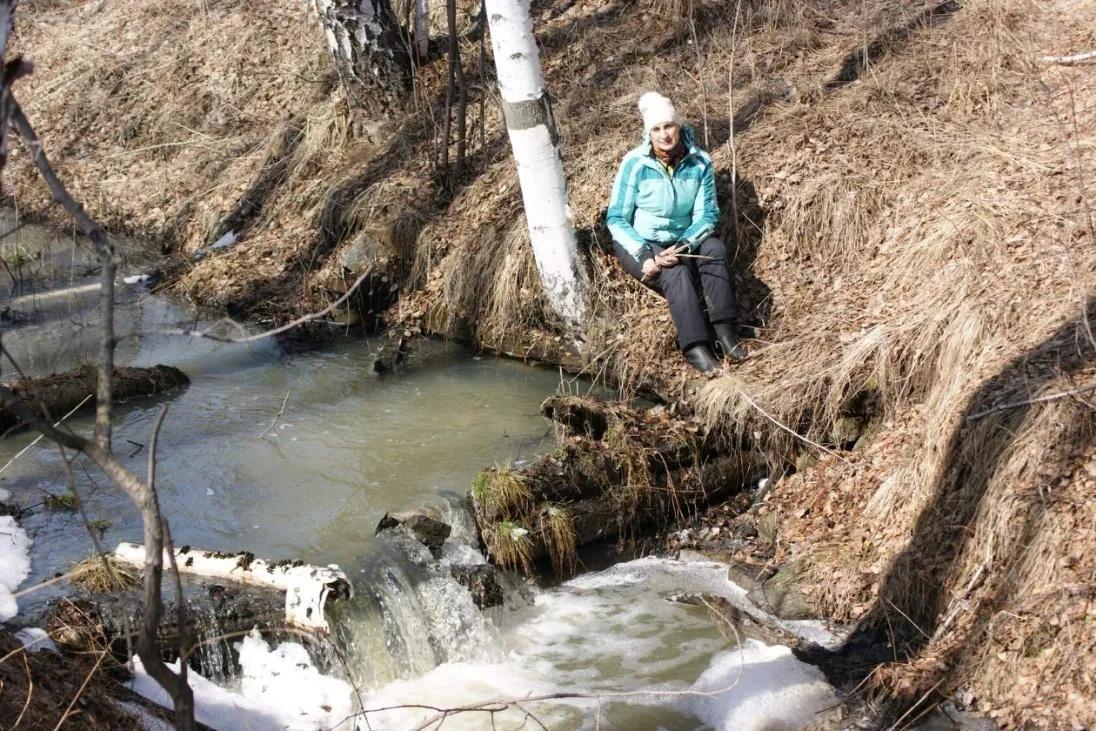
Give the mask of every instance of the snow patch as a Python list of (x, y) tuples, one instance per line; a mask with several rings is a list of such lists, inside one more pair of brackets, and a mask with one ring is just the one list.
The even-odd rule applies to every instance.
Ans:
[(18, 606), (13, 594), (18, 585), (26, 578), (30, 570), (29, 550), (32, 542), (23, 529), (19, 527), (14, 518), (10, 516), (0, 516), (0, 621), (8, 621), (18, 614)]
[(36, 627), (29, 627), (20, 630), (15, 633), (15, 638), (19, 640), (28, 651), (33, 652), (38, 652), (46, 650), (56, 653), (60, 652), (54, 642), (44, 630)]

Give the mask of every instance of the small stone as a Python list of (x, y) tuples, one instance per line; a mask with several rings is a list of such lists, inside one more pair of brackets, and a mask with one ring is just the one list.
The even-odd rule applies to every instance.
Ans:
[(476, 606), (481, 609), (501, 605), (503, 601), (503, 591), (497, 577), (497, 570), (492, 564), (478, 564), (474, 565), (457, 565), (450, 568), (451, 575), (458, 583), (468, 589)]
[(403, 526), (411, 532), (417, 540), (428, 548), (435, 559), (441, 558), (442, 545), (451, 533), (451, 526), (436, 518), (419, 511), (407, 511), (409, 512), (386, 513), (379, 523), (375, 532), (379, 533), (388, 529)]
[(793, 562), (785, 565), (761, 587), (748, 593), (748, 598), (762, 608), (780, 618), (790, 620), (815, 618), (815, 612), (798, 585), (799, 579), (797, 565)]

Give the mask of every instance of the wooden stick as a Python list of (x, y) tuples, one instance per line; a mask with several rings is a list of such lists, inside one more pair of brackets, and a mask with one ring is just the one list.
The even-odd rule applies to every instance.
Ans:
[(261, 438), (271, 431), (277, 423), (282, 414), (283, 414), (291, 392), (288, 389), (280, 409), (271, 423), (258, 437)]
[(1043, 56), (1039, 59), (1045, 63), (1065, 65), (1073, 65), (1082, 63), (1092, 60), (1096, 60), (1096, 50), (1084, 52), (1071, 55), (1061, 56)]
[[(7, 469), (11, 464), (41, 440), (45, 435), (40, 433), (33, 441), (22, 449), (14, 456), (2, 467), (0, 467), (0, 473)], [(52, 426), (57, 427), (70, 416), (83, 406), (93, 395), (89, 393), (81, 402)]]
[(1094, 390), (1096, 390), (1096, 384), (1090, 384), (1090, 385), (1074, 389), (1069, 391), (1051, 394), (1036, 398), (1003, 404), (971, 415), (966, 418), (969, 423), (995, 413), (1023, 406), (1030, 405), (1052, 401), (1083, 393)]

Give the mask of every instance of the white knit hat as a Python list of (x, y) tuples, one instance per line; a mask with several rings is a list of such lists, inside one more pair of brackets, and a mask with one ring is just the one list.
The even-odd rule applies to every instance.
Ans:
[(670, 100), (657, 92), (652, 91), (645, 93), (640, 97), (638, 105), (642, 116), (645, 130), (649, 130), (657, 125), (670, 122), (681, 125), (681, 120), (674, 106)]

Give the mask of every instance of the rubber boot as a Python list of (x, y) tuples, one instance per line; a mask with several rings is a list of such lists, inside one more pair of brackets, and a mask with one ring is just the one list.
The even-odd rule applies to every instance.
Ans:
[(707, 343), (701, 343), (692, 346), (684, 351), (684, 357), (689, 364), (702, 373), (707, 373), (717, 368), (719, 363), (711, 349)]
[(747, 357), (747, 352), (735, 335), (733, 325), (729, 322), (712, 323), (716, 338), (716, 342), (723, 354), (733, 362), (739, 362), (744, 361)]

